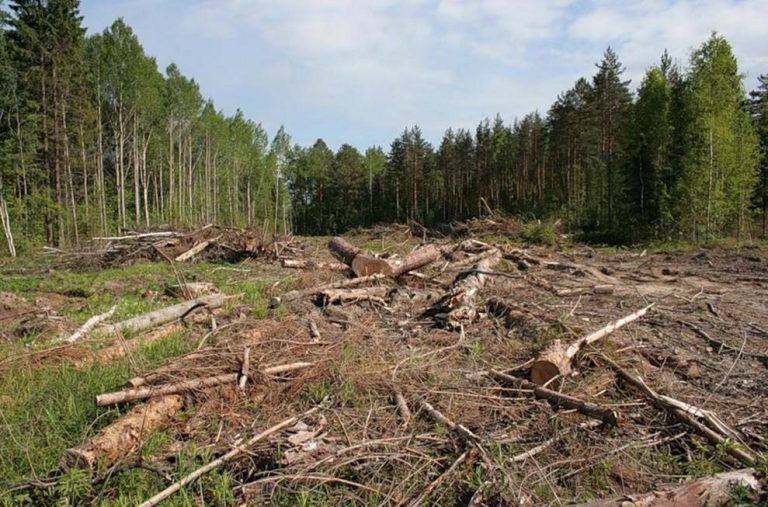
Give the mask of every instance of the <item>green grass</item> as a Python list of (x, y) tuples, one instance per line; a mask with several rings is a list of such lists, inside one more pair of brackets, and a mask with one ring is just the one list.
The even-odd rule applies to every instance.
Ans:
[[(131, 407), (95, 407), (94, 399), (97, 394), (119, 389), (136, 373), (125, 358), (109, 364), (88, 364), (80, 367), (48, 357), (38, 361), (21, 359), (0, 364), (0, 505), (135, 505), (166, 486), (165, 480), (156, 473), (142, 469), (128, 470), (95, 485), (78, 471), (62, 474), (60, 465), (64, 449), (81, 444)], [(106, 311), (116, 303), (117, 309), (112, 322), (176, 303), (175, 299), (163, 296), (164, 288), (179, 281), (209, 281), (227, 295), (242, 295), (228, 305), (247, 304), (258, 319), (267, 316), (267, 300), (263, 290), (276, 280), (257, 276), (257, 268), (248, 272), (227, 270), (208, 263), (176, 265), (176, 272), (164, 263), (140, 263), (127, 267), (85, 271), (49, 270), (47, 266), (28, 260), (19, 260), (0, 264), (0, 292), (11, 292), (33, 304), (41, 297), (58, 304), (54, 311), (78, 325), (92, 316)], [(216, 472), (168, 500), (167, 505), (199, 505), (201, 486), (206, 505), (233, 505), (232, 477), (223, 472)], [(170, 358), (183, 354), (195, 348), (200, 337), (183, 331), (147, 345), (131, 356), (138, 370), (150, 369)], [(50, 347), (55, 336), (32, 335), (19, 340), (0, 343), (0, 361)], [(149, 458), (173, 443), (173, 436), (161, 431), (144, 443), (138, 454)], [(191, 448), (181, 453), (178, 474), (195, 468), (210, 459)], [(44, 479), (55, 478), (55, 486), (8, 493), (6, 486), (34, 478)], [(88, 348), (101, 348), (103, 341), (84, 342)], [(55, 294), (68, 294), (62, 299)], [(74, 293), (88, 297), (73, 297)]]

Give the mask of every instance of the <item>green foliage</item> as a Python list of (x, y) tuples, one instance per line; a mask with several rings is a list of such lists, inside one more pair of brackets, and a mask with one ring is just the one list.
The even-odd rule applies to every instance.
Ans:
[(529, 243), (548, 246), (554, 246), (558, 241), (559, 234), (555, 225), (549, 222), (544, 222), (540, 223), (535, 223), (527, 224), (521, 234), (522, 239)]

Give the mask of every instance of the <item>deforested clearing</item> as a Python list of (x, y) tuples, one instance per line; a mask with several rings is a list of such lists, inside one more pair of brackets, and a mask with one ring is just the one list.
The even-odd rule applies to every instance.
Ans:
[[(296, 498), (311, 504), (560, 505), (628, 495), (700, 495), (750, 503), (763, 495), (764, 484), (768, 350), (768, 257), (761, 249), (596, 249), (581, 245), (543, 247), (481, 234), (476, 223), (475, 233), (435, 239), (397, 226), (360, 231), (344, 238), (276, 237), (260, 248), (242, 249), (235, 264), (217, 256), (172, 260), (208, 237), (226, 237), (226, 232), (208, 230), (107, 240), (72, 251), (2, 265), (0, 328), (3, 337), (0, 390), (3, 425), (0, 464), (6, 502), (53, 503), (58, 497), (81, 503), (135, 504), (143, 502), (295, 505)], [(354, 274), (352, 267), (357, 256), (389, 266), (384, 273)], [(117, 310), (74, 341), (67, 340), (84, 323), (114, 306)], [(152, 258), (137, 257), (134, 250), (155, 244)], [(123, 326), (137, 317), (151, 322), (139, 330)], [(339, 243), (349, 248), (353, 258), (338, 255)], [(392, 266), (412, 265), (394, 276)], [(94, 261), (107, 256), (110, 268)]]

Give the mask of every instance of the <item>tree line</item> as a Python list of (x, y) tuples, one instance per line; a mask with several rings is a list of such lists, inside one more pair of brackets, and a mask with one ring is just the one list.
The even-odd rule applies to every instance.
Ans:
[(270, 138), (262, 126), (238, 112), (228, 117), (202, 96), (198, 83), (172, 64), (162, 71), (121, 18), (101, 33), (85, 36), (77, 0), (12, 0), (0, 17), (0, 223), (5, 252), (48, 244), (65, 247), (90, 237), (117, 234), (127, 229), (212, 223), (256, 227), (275, 233), (328, 234), (383, 222), (414, 222), (433, 227), (498, 211), (533, 217), (560, 216), (572, 230), (613, 241), (682, 239), (700, 242), (724, 236), (754, 237), (768, 230), (768, 76), (760, 76), (758, 89), (747, 95), (729, 43), (715, 33), (692, 53), (686, 67), (675, 64), (666, 52), (647, 73), (634, 95), (618, 57), (609, 47), (591, 79), (582, 78), (560, 95), (544, 116), (537, 111), (507, 124), (499, 116), (481, 121), (475, 130), (447, 129), (437, 148), (427, 141), (417, 126), (405, 129), (386, 149), (374, 145), (363, 152), (346, 143), (334, 152), (321, 139), (306, 147), (295, 145), (282, 127)]
[(270, 141), (265, 130), (238, 111), (230, 117), (217, 110), (212, 100), (204, 100), (198, 85), (173, 64), (161, 72), (154, 58), (147, 56), (132, 29), (120, 18), (101, 33), (86, 37), (78, 0), (13, 0), (0, 21), (0, 207), (6, 244), (37, 245), (44, 243), (63, 247), (92, 236), (114, 234), (125, 229), (145, 228), (161, 224), (195, 224), (212, 222), (238, 226), (257, 226), (281, 232), (289, 228), (290, 202), (281, 173), (291, 148), (290, 136), (281, 128)]
[(666, 53), (645, 75), (635, 95), (631, 92), (618, 56), (609, 47), (591, 79), (579, 78), (572, 88), (560, 94), (545, 116), (535, 111), (507, 125), (499, 116), (483, 120), (474, 131), (448, 128), (437, 148), (426, 141), (418, 127), (406, 128), (385, 153), (381, 148), (370, 148), (363, 154), (346, 144), (335, 154), (320, 140), (308, 148), (295, 147), (288, 168), (296, 231), (309, 234), (337, 232), (378, 222), (413, 221), (430, 227), (500, 211), (532, 217), (559, 216), (574, 230), (595, 238), (612, 241), (684, 240), (702, 242), (726, 236), (751, 238), (768, 233), (768, 76), (759, 77), (759, 88), (747, 96), (731, 47), (723, 37), (714, 34), (692, 53), (685, 70)]

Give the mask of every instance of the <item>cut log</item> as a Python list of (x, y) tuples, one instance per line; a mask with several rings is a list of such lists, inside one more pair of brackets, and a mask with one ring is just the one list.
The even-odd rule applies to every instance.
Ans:
[(137, 406), (105, 428), (83, 445), (68, 449), (64, 452), (63, 465), (67, 468), (77, 468), (95, 471), (98, 465), (109, 466), (133, 451), (146, 437), (169, 422), (181, 409), (183, 405), (183, 397), (176, 395), (167, 395), (150, 400), (146, 403)]
[(649, 493), (632, 495), (619, 498), (593, 501), (575, 507), (722, 507), (734, 505), (734, 500), (737, 496), (749, 501), (751, 505), (758, 505), (758, 501), (765, 490), (765, 486), (762, 482), (758, 473), (752, 468), (738, 470), (717, 474), (713, 476), (699, 479), (677, 486), (672, 486), (661, 488)]
[[(566, 347), (560, 340), (555, 340), (552, 345), (543, 350), (531, 368), (531, 380), (538, 385), (544, 385), (559, 376), (567, 376), (570, 372), (573, 359), (582, 348), (610, 334), (644, 315), (655, 305), (651, 304), (644, 308), (635, 312), (575, 341)], [(553, 385), (558, 386), (560, 380), (555, 380)]]
[(411, 271), (418, 269), (434, 262), (442, 257), (442, 252), (436, 245), (428, 244), (414, 251), (400, 260), (397, 264), (392, 266), (393, 269), (392, 276), (396, 277)]
[(151, 312), (102, 328), (103, 334), (128, 333), (137, 333), (182, 318), (198, 307), (206, 307), (210, 309), (220, 308), (226, 302), (227, 297), (221, 294), (214, 294), (164, 308)]
[(351, 265), (356, 256), (362, 253), (362, 250), (352, 245), (342, 238), (340, 237), (334, 237), (328, 242), (328, 247), (332, 254), (347, 265)]
[(438, 322), (446, 327), (454, 329), (460, 327), (463, 323), (470, 322), (477, 317), (477, 297), (479, 292), (485, 284), (487, 277), (486, 273), (492, 269), (501, 259), (499, 251), (495, 250), (494, 254), (487, 257), (476, 263), (470, 271), (461, 274), (457, 277), (448, 293), (441, 298), (427, 313), (433, 315)]
[(164, 291), (167, 296), (189, 300), (199, 298), (208, 295), (218, 293), (218, 289), (212, 283), (204, 282), (189, 282), (189, 283), (167, 286)]
[(283, 268), (302, 269), (326, 269), (336, 271), (346, 271), (351, 268), (347, 265), (342, 263), (332, 262), (320, 262), (309, 259), (282, 259), (281, 264)]
[(73, 343), (86, 335), (98, 325), (102, 322), (108, 319), (113, 315), (117, 308), (117, 305), (113, 305), (108, 311), (102, 314), (91, 317), (74, 333), (62, 341), (69, 343)]
[(488, 375), (500, 382), (514, 386), (521, 389), (531, 390), (536, 398), (543, 399), (561, 408), (575, 410), (584, 415), (601, 421), (607, 425), (612, 426), (617, 426), (624, 420), (623, 416), (620, 412), (606, 408), (542, 387), (523, 379), (506, 374), (496, 370), (489, 370)]
[[(98, 395), (95, 402), (99, 406), (106, 406), (114, 404), (146, 399), (155, 397), (181, 393), (229, 383), (237, 383), (241, 373), (229, 373), (220, 375), (189, 380), (161, 386), (154, 386), (137, 389), (132, 389)], [(314, 363), (298, 362), (289, 364), (270, 367), (263, 369), (262, 373), (266, 375), (272, 375), (309, 367)]]
[(384, 299), (390, 290), (387, 286), (375, 287), (347, 289), (331, 289), (323, 291), (319, 293), (319, 300), (322, 305), (334, 304), (338, 303), (340, 304), (349, 302), (370, 301), (385, 305), (386, 301)]
[(355, 275), (359, 277), (375, 274), (382, 274), (386, 276), (393, 276), (393, 268), (387, 261), (363, 254), (358, 254), (351, 263), (351, 268)]
[(345, 280), (339, 282), (327, 283), (307, 289), (290, 291), (280, 296), (271, 298), (269, 306), (275, 308), (281, 304), (293, 301), (320, 293), (326, 290), (349, 288), (385, 278), (385, 275), (376, 273), (372, 275)]
[(191, 248), (185, 252), (177, 256), (174, 260), (177, 262), (184, 262), (191, 259), (198, 254), (207, 248), (212, 244), (214, 240), (206, 240), (196, 244)]

